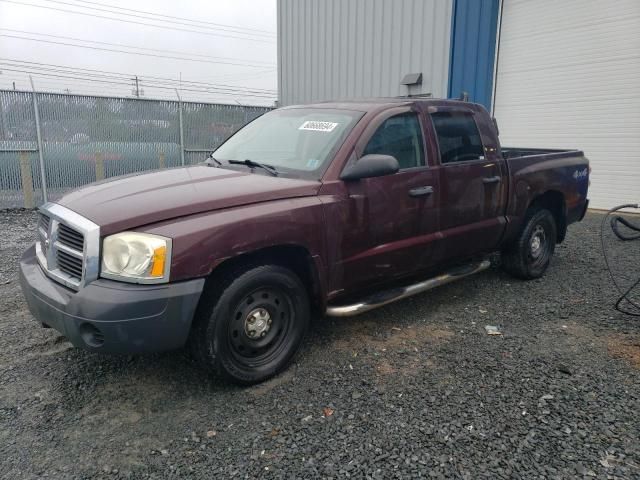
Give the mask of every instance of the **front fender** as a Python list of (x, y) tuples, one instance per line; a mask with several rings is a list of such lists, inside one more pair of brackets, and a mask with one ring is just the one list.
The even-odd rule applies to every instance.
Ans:
[(227, 259), (273, 246), (292, 245), (304, 247), (315, 258), (324, 259), (325, 235), (322, 229), (323, 222), (322, 205), (317, 196), (279, 200), (260, 203), (199, 214), (167, 221), (144, 228), (145, 232), (167, 236), (173, 239), (171, 273), (171, 281), (179, 281), (209, 275), (214, 268)]

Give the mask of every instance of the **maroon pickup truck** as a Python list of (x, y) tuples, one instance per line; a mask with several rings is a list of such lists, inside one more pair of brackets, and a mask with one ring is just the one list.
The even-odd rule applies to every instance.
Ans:
[(581, 151), (501, 148), (496, 124), (481, 105), (456, 101), (400, 98), (294, 106), (271, 111), (238, 131), (203, 164), (130, 176), (87, 186), (41, 208), (36, 242), (21, 258), (21, 284), (32, 314), (45, 326), (57, 329), (76, 346), (95, 351), (131, 353), (175, 349), (189, 344), (196, 357), (231, 380), (242, 383), (262, 381), (285, 367), (299, 347), (313, 312), (334, 316), (354, 315), (488, 268), (487, 254), (501, 251), (503, 268), (521, 279), (539, 278), (547, 269), (556, 244), (563, 241), (569, 224), (583, 219), (588, 202), (589, 165)]

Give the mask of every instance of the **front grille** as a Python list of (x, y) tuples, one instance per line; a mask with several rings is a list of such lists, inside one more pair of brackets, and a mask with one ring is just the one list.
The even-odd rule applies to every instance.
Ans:
[(84, 237), (82, 234), (62, 223), (59, 223), (58, 234), (57, 240), (62, 244), (70, 248), (82, 253), (84, 248)]
[(76, 257), (62, 250), (58, 249), (56, 251), (56, 258), (58, 267), (61, 271), (78, 280), (82, 279), (83, 267), (83, 262), (82, 258)]
[(49, 203), (40, 208), (41, 214), (38, 225), (36, 252), (40, 264), (46, 274), (54, 280), (76, 290), (99, 277), (99, 263), (98, 259), (100, 231), (99, 226), (65, 207), (53, 203)]

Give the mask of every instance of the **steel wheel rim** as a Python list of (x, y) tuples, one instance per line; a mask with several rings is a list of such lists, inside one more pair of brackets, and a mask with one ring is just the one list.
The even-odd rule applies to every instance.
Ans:
[(227, 338), (230, 350), (235, 359), (246, 366), (257, 367), (270, 363), (286, 349), (288, 335), (293, 324), (293, 303), (289, 295), (280, 289), (273, 287), (262, 287), (243, 297), (232, 312), (232, 318), (229, 326)]
[(530, 263), (534, 266), (540, 266), (546, 264), (550, 256), (548, 245), (548, 241), (545, 229), (538, 223), (534, 228), (529, 241), (529, 247), (527, 255)]

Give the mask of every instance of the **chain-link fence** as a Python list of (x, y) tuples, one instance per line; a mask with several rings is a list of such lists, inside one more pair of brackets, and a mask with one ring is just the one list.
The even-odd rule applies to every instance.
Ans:
[(148, 170), (198, 163), (240, 127), (269, 110), (265, 107), (197, 103), (173, 101), (99, 97), (0, 90), (0, 208), (31, 208), (58, 198), (71, 189), (105, 178)]

